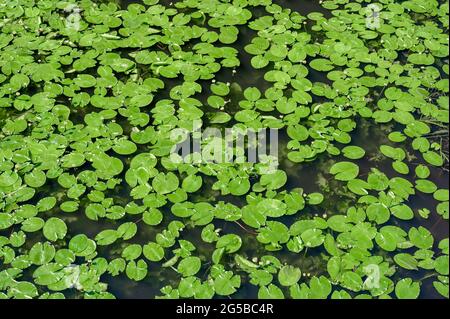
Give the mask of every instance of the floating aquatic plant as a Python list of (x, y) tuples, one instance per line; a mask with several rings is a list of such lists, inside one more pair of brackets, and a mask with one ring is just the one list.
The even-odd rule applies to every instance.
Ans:
[[(449, 297), (448, 219), (449, 211), (448, 172), (448, 1), (364, 1), (326, 0), (316, 4), (316, 12), (296, 12), (289, 1), (255, 0), (166, 1), (148, 0), (122, 6), (112, 1), (0, 0), (0, 298), (107, 298), (136, 296), (130, 287), (117, 292), (117, 279), (152, 286), (145, 298), (211, 298), (230, 295), (239, 298), (421, 298), (432, 289), (434, 296)], [(266, 161), (250, 162), (241, 147), (231, 147), (236, 162), (198, 161), (195, 153), (178, 162), (171, 150), (178, 145), (171, 134), (178, 129), (195, 137), (197, 122), (217, 128), (240, 130), (276, 129), (280, 131), (278, 168), (270, 169)], [(210, 136), (203, 143), (203, 158), (215, 159), (213, 149), (228, 142), (220, 136)], [(257, 287), (257, 295), (246, 295), (248, 285)]]

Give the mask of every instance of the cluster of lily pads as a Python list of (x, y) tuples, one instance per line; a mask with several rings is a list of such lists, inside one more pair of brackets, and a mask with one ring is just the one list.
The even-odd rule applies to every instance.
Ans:
[[(121, 7), (114, 2), (38, 0), (0, 1), (0, 298), (112, 298), (126, 295), (124, 291), (111, 291), (117, 277), (132, 283), (131, 290), (141, 283), (150, 283), (158, 289), (140, 297), (155, 298), (317, 298), (424, 298), (424, 287), (444, 297), (449, 297), (448, 184), (448, 148), (439, 138), (448, 134), (448, 2), (433, 0), (379, 0), (377, 17), (370, 17), (373, 1), (321, 0), (322, 11), (303, 14), (287, 8), (288, 1), (256, 0), (180, 0), (172, 3), (148, 0)], [(266, 163), (172, 162), (170, 155), (175, 144), (170, 133), (179, 127), (193, 132), (195, 121), (220, 128), (231, 127), (244, 130), (265, 128), (278, 129), (286, 135), (286, 142), (280, 141), (280, 168), (269, 172)], [(308, 177), (297, 172), (317, 166), (317, 188), (307, 191)], [(355, 135), (369, 126), (383, 134), (368, 134), (363, 144), (354, 143)], [(254, 70), (253, 78), (239, 78), (243, 68)], [(440, 225), (448, 229), (437, 237), (435, 230)], [(419, 198), (425, 198), (428, 207), (418, 207)], [(379, 24), (375, 28), (366, 21), (376, 18)], [(256, 295), (245, 294), (249, 287), (255, 287)]]

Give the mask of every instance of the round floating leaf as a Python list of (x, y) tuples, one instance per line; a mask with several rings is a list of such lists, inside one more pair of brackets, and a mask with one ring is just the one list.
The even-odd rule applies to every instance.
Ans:
[(148, 267), (145, 261), (143, 260), (138, 260), (137, 262), (133, 261), (131, 261), (127, 264), (126, 271), (126, 275), (131, 279), (135, 281), (140, 281), (144, 279), (147, 275), (148, 271), (147, 269)]
[(137, 151), (137, 147), (133, 142), (126, 140), (120, 140), (116, 142), (117, 143), (113, 146), (113, 150), (118, 154), (123, 155), (129, 155), (134, 153)]
[(417, 176), (418, 177), (424, 179), (428, 178), (430, 174), (430, 171), (428, 167), (424, 165), (420, 164), (422, 165), (418, 165), (415, 169), (415, 172)]
[(342, 181), (348, 181), (353, 179), (357, 177), (359, 173), (359, 169), (358, 165), (355, 164), (350, 162), (339, 162), (335, 164), (330, 168), (330, 173), (334, 175), (335, 175), (335, 179)]
[(312, 193), (307, 196), (308, 203), (311, 205), (317, 205), (321, 204), (324, 200), (324, 198), (323, 194), (319, 193)]
[(238, 34), (239, 32), (237, 28), (233, 26), (229, 26), (225, 27), (220, 27), (219, 41), (225, 44), (229, 44), (234, 43), (237, 39)]
[(431, 194), (437, 191), (437, 186), (432, 181), (426, 180), (418, 180), (417, 179), (415, 188), (424, 193)]
[(403, 278), (396, 284), (395, 291), (397, 298), (402, 299), (415, 299), (419, 297), (420, 293), (420, 284), (417, 282), (413, 282), (411, 278)]
[(229, 183), (228, 187), (230, 191), (231, 194), (235, 196), (241, 196), (249, 192), (251, 186), (249, 181), (247, 178), (239, 177), (234, 179)]
[(202, 176), (193, 175), (191, 175), (189, 176), (183, 180), (182, 184), (182, 188), (187, 192), (190, 193), (194, 193), (198, 191), (201, 188), (203, 181), (201, 177)]
[(284, 295), (281, 289), (274, 285), (275, 284), (270, 284), (268, 287), (264, 286), (259, 289), (258, 296), (259, 299), (284, 299)]
[(440, 167), (441, 166), (444, 164), (444, 161), (442, 157), (437, 153), (433, 151), (429, 151), (425, 153), (424, 152), (423, 157), (425, 160), (426, 161), (432, 165)]
[(418, 265), (418, 261), (412, 256), (409, 254), (405, 253), (401, 253), (394, 256), (394, 258), (395, 262), (401, 267), (410, 270), (417, 270)]
[(409, 237), (411, 242), (417, 247), (421, 249), (428, 249), (432, 248), (434, 241), (434, 239), (431, 233), (425, 228), (421, 226), (418, 228), (414, 227), (410, 229), (408, 235)]
[(46, 238), (51, 241), (55, 241), (59, 239), (63, 239), (67, 233), (67, 227), (63, 220), (53, 217), (46, 221), (44, 226), (43, 227), (43, 233)]
[(332, 70), (334, 67), (331, 61), (330, 60), (319, 58), (321, 59), (315, 59), (310, 62), (310, 67), (318, 71), (326, 72)]
[(96, 241), (98, 245), (103, 246), (111, 245), (113, 243), (119, 238), (119, 233), (115, 230), (103, 230), (105, 231), (101, 231), (95, 238), (95, 242)]
[(292, 286), (298, 282), (300, 280), (301, 276), (301, 270), (295, 267), (291, 266), (283, 266), (285, 267), (281, 268), (278, 274), (278, 279), (281, 285), (286, 286)]
[(163, 248), (158, 244), (150, 242), (151, 243), (149, 243), (143, 247), (143, 253), (145, 257), (149, 260), (154, 262), (158, 262), (162, 260), (164, 257), (165, 253)]
[(279, 200), (275, 199), (265, 199), (258, 203), (257, 208), (259, 212), (266, 216), (275, 218), (283, 216), (287, 212), (287, 208), (286, 204)]
[(403, 220), (410, 220), (414, 218), (414, 213), (410, 207), (406, 205), (402, 204), (390, 208), (392, 214), (396, 217)]
[(179, 186), (179, 180), (175, 174), (170, 172), (166, 174), (160, 173), (156, 175), (152, 182), (152, 185), (156, 192), (161, 195), (170, 193), (176, 190)]
[(219, 238), (219, 239), (216, 244), (216, 249), (225, 248), (227, 252), (228, 253), (232, 253), (236, 252), (241, 248), (242, 244), (242, 240), (238, 235), (232, 234), (228, 234)]
[(344, 148), (343, 148), (342, 152), (345, 157), (355, 160), (364, 157), (365, 153), (365, 151), (361, 148), (357, 146), (348, 146)]
[(363, 286), (363, 282), (361, 276), (354, 272), (348, 271), (344, 273), (343, 273), (341, 281), (343, 287), (344, 287), (352, 291), (357, 292), (361, 290)]
[(79, 74), (75, 80), (74, 79), (74, 83), (82, 88), (87, 88), (92, 87), (96, 85), (96, 79), (92, 75), (86, 74)]
[(200, 258), (196, 257), (189, 257), (184, 259), (179, 263), (178, 268), (178, 272), (182, 274), (185, 277), (193, 276), (198, 273), (201, 267), (201, 262)]

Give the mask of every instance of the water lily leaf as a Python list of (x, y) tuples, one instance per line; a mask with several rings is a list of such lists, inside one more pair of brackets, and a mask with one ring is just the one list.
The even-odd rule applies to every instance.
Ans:
[(417, 179), (415, 188), (424, 193), (431, 194), (436, 192), (437, 191), (437, 187), (436, 184), (431, 181), (427, 180), (418, 180)]
[(349, 189), (349, 190), (358, 195), (366, 195), (368, 194), (368, 190), (371, 189), (371, 186), (366, 182), (362, 180), (358, 179), (353, 179), (348, 182), (347, 185)]
[(172, 192), (176, 190), (179, 186), (179, 180), (175, 174), (170, 172), (166, 174), (160, 173), (156, 175), (152, 182), (152, 185), (155, 190), (158, 194), (167, 194)]
[(310, 281), (310, 292), (309, 297), (312, 299), (325, 299), (328, 297), (332, 290), (332, 286), (329, 280), (329, 279), (324, 276), (320, 276), (319, 278), (314, 276)]
[(137, 226), (135, 223), (131, 222), (128, 222), (121, 225), (117, 228), (117, 232), (118, 236), (122, 238), (124, 240), (128, 240), (132, 238), (136, 235), (137, 231)]
[(416, 176), (422, 179), (425, 179), (429, 177), (430, 173), (430, 171), (428, 167), (424, 165), (420, 164), (422, 165), (418, 165), (415, 169)]
[(162, 260), (164, 257), (164, 250), (159, 244), (150, 242), (151, 243), (149, 243), (143, 247), (143, 253), (145, 257), (149, 260), (154, 262), (158, 262)]
[(363, 282), (361, 276), (354, 272), (348, 271), (342, 274), (341, 282), (343, 287), (344, 287), (352, 291), (357, 292), (361, 290), (363, 286)]
[(105, 230), (101, 232), (95, 237), (95, 241), (96, 241), (98, 245), (103, 246), (110, 245), (116, 241), (119, 237), (119, 235), (117, 231), (115, 230)]
[(394, 258), (395, 262), (401, 267), (410, 270), (417, 270), (418, 262), (414, 257), (409, 254), (405, 253), (401, 253), (394, 256)]
[(290, 82), (291, 81), (291, 77), (286, 73), (282, 71), (277, 70), (273, 70), (268, 72), (264, 75), (264, 79), (267, 81), (272, 82), (277, 82), (281, 84), (286, 84)]
[(216, 244), (216, 249), (225, 248), (226, 252), (231, 254), (232, 253), (236, 252), (241, 248), (242, 244), (242, 240), (238, 235), (232, 234), (228, 234), (219, 238), (219, 239)]
[(440, 167), (441, 166), (444, 164), (444, 160), (443, 159), (440, 155), (433, 151), (429, 151), (425, 153), (424, 152), (423, 157), (429, 164)]
[(242, 110), (244, 111), (239, 111), (239, 112), (235, 114), (235, 119), (240, 122), (245, 123), (251, 122), (257, 118), (258, 118), (259, 114), (259, 113), (253, 110)]
[(266, 216), (253, 207), (249, 206), (247, 206), (242, 209), (242, 221), (249, 226), (255, 228), (259, 228), (265, 225), (266, 221)]
[(434, 281), (433, 284), (434, 288), (444, 297), (447, 298), (449, 297), (449, 285), (438, 281)]
[(146, 212), (143, 213), (143, 220), (147, 225), (154, 226), (158, 225), (162, 222), (163, 218), (163, 214), (158, 210), (156, 209), (151, 209), (150, 211)]
[(443, 202), (438, 204), (436, 208), (437, 213), (443, 217), (443, 218), (448, 220), (449, 214), (449, 202), (447, 201), (448, 202)]
[[(412, 299), (433, 297), (433, 292), (449, 298), (449, 246), (447, 224), (449, 216), (448, 163), (449, 86), (448, 43), (448, 4), (441, 1), (382, 1), (371, 8), (368, 1), (329, 0), (307, 4), (273, 0), (199, 1), (112, 1), (34, 1), (16, 0), (0, 5), (0, 299), (37, 299), (142, 297), (142, 286), (160, 287), (160, 294), (150, 288), (149, 298), (179, 299), (248, 298), (250, 285), (257, 287), (258, 298), (330, 299)], [(258, 159), (252, 162), (252, 132), (258, 132)], [(207, 137), (203, 133), (212, 129), (219, 135)], [(124, 286), (124, 276), (137, 283)], [(279, 152), (268, 156), (269, 146)]]
[(96, 243), (85, 235), (84, 234), (80, 234), (75, 236), (70, 240), (69, 245), (69, 249), (75, 253), (75, 255), (80, 256), (88, 256), (95, 252), (96, 248)]
[(343, 155), (348, 158), (353, 160), (360, 159), (365, 156), (365, 151), (361, 148), (357, 146), (346, 146), (346, 147), (342, 149)]
[(261, 185), (266, 186), (268, 190), (269, 189), (274, 190), (278, 189), (282, 187), (286, 184), (287, 180), (287, 175), (284, 171), (280, 170), (278, 170), (274, 173), (268, 174), (266, 174), (262, 176), (260, 181)]
[(196, 257), (189, 257), (184, 259), (179, 263), (178, 268), (178, 272), (180, 273), (185, 277), (193, 276), (198, 273), (201, 267), (201, 263), (200, 258)]
[(209, 97), (208, 97), (207, 101), (210, 106), (214, 108), (218, 109), (224, 106), (225, 105), (225, 101), (223, 97), (213, 95)]
[(22, 223), (21, 230), (22, 230), (26, 232), (35, 232), (43, 228), (45, 223), (46, 222), (42, 219), (38, 217), (32, 217), (27, 219)]
[(331, 61), (330, 60), (319, 58), (321, 59), (315, 59), (310, 62), (310, 67), (318, 71), (326, 72), (332, 70), (334, 67)]
[(123, 155), (129, 155), (135, 153), (137, 149), (137, 147), (133, 142), (126, 140), (120, 140), (116, 142), (117, 143), (113, 146), (113, 150), (118, 154)]
[(435, 259), (435, 269), (439, 274), (447, 276), (449, 273), (449, 256), (441, 256)]
[(249, 191), (251, 186), (249, 181), (247, 178), (239, 177), (234, 179), (229, 183), (228, 187), (230, 191), (231, 194), (237, 196), (241, 196), (245, 194)]
[(449, 199), (449, 190), (445, 189), (439, 189), (433, 194), (433, 198), (439, 201), (448, 201)]
[(410, 207), (406, 205), (402, 204), (390, 208), (391, 213), (396, 217), (403, 220), (410, 220), (414, 218), (414, 213)]
[(141, 256), (142, 252), (142, 248), (140, 245), (136, 244), (134, 244), (127, 246), (122, 252), (122, 257), (129, 261), (138, 259)]
[(324, 199), (324, 198), (323, 194), (319, 193), (312, 193), (307, 196), (308, 204), (313, 205), (318, 205), (322, 203)]
[(216, 95), (221, 96), (225, 96), (229, 94), (230, 92), (230, 86), (227, 84), (222, 82), (218, 82), (211, 85), (211, 91)]
[(79, 203), (78, 203), (74, 201), (65, 201), (67, 202), (63, 202), (60, 206), (60, 209), (65, 212), (70, 213), (77, 211), (79, 207)]
[(388, 208), (384, 205), (381, 203), (374, 203), (370, 205), (369, 205), (366, 211), (367, 216), (369, 220), (374, 221), (378, 224), (383, 224), (387, 222), (390, 218), (390, 212)]
[(403, 175), (409, 174), (409, 169), (408, 165), (400, 161), (396, 161), (392, 163), (392, 168), (393, 166), (394, 170), (401, 174), (405, 174)]
[(295, 284), (300, 280), (301, 276), (301, 270), (298, 268), (291, 266), (283, 266), (285, 267), (281, 268), (278, 274), (278, 279), (281, 285), (284, 286), (291, 286)]
[(238, 34), (239, 32), (237, 28), (233, 26), (229, 26), (225, 27), (220, 27), (219, 41), (225, 44), (229, 44), (234, 43), (237, 39)]
[(254, 102), (260, 99), (261, 95), (261, 93), (258, 88), (254, 87), (250, 87), (244, 90), (244, 97), (248, 100)]
[(74, 83), (82, 88), (87, 88), (92, 87), (96, 85), (96, 79), (92, 75), (86, 74), (79, 74), (75, 80), (74, 78)]
[(418, 228), (414, 228), (414, 227), (410, 229), (408, 235), (410, 239), (411, 242), (417, 247), (421, 249), (428, 249), (432, 247), (434, 242), (434, 239), (431, 233), (425, 228), (421, 226)]
[(228, 113), (222, 112), (214, 112), (216, 113), (212, 113), (208, 114), (210, 121), (211, 124), (223, 124), (228, 122), (233, 118)]
[(125, 72), (131, 69), (135, 66), (135, 63), (132, 61), (128, 59), (123, 58), (119, 58), (114, 60), (110, 64), (111, 67), (114, 71), (119, 72)]
[(25, 183), (31, 187), (36, 188), (38, 188), (44, 185), (47, 179), (45, 173), (39, 170), (33, 170), (32, 172), (26, 175), (25, 175), (24, 179)]
[(321, 230), (317, 229), (309, 229), (307, 230), (301, 234), (301, 238), (306, 247), (316, 247), (322, 245), (325, 239)]
[(128, 263), (126, 269), (126, 273), (127, 277), (135, 281), (140, 281), (144, 279), (147, 275), (148, 271), (147, 269), (147, 265), (145, 261), (140, 259), (137, 262), (133, 260)]
[(260, 202), (259, 202), (257, 206), (257, 210), (264, 215), (268, 217), (272, 217), (275, 218), (280, 217), (286, 214), (287, 206), (286, 204), (279, 200), (275, 199), (265, 199)]
[(252, 67), (256, 69), (260, 69), (264, 68), (269, 64), (269, 60), (268, 60), (264, 57), (260, 55), (256, 55), (258, 56), (254, 56), (251, 60), (251, 63)]
[(215, 278), (214, 283), (214, 289), (216, 293), (217, 294), (223, 296), (227, 296), (231, 295), (236, 292), (236, 289), (240, 287), (241, 283), (241, 278), (236, 275), (234, 277), (232, 272), (225, 272), (220, 274)]
[(197, 192), (201, 187), (203, 182), (201, 176), (193, 175), (191, 175), (189, 176), (183, 180), (182, 185), (182, 187), (186, 192), (193, 193)]
[(308, 139), (309, 135), (309, 131), (308, 130), (305, 126), (301, 125), (296, 125), (294, 126), (289, 126), (287, 130), (288, 135), (293, 139), (300, 141), (304, 141)]
[(402, 299), (416, 299), (419, 297), (420, 293), (420, 283), (416, 282), (413, 282), (411, 278), (403, 278), (396, 284), (395, 291), (397, 298)]
[(353, 179), (357, 177), (359, 173), (359, 169), (358, 165), (355, 164), (350, 162), (339, 162), (335, 164), (330, 168), (330, 173), (334, 175), (337, 180), (344, 181), (348, 181)]
[(124, 167), (122, 161), (116, 158), (107, 156), (106, 154), (101, 154), (93, 158), (93, 167), (97, 169), (97, 174), (102, 178), (107, 179), (116, 175), (120, 174), (123, 170)]
[(399, 148), (395, 148), (387, 145), (381, 145), (380, 147), (380, 151), (386, 156), (397, 161), (402, 161), (405, 157), (406, 155), (403, 149)]
[(43, 227), (43, 233), (46, 238), (51, 241), (55, 241), (59, 239), (63, 239), (67, 233), (67, 227), (63, 220), (53, 217), (46, 221), (44, 226)]
[(284, 299), (284, 295), (281, 289), (274, 285), (275, 284), (271, 284), (268, 286), (264, 286), (259, 289), (258, 294), (258, 298), (261, 299)]

